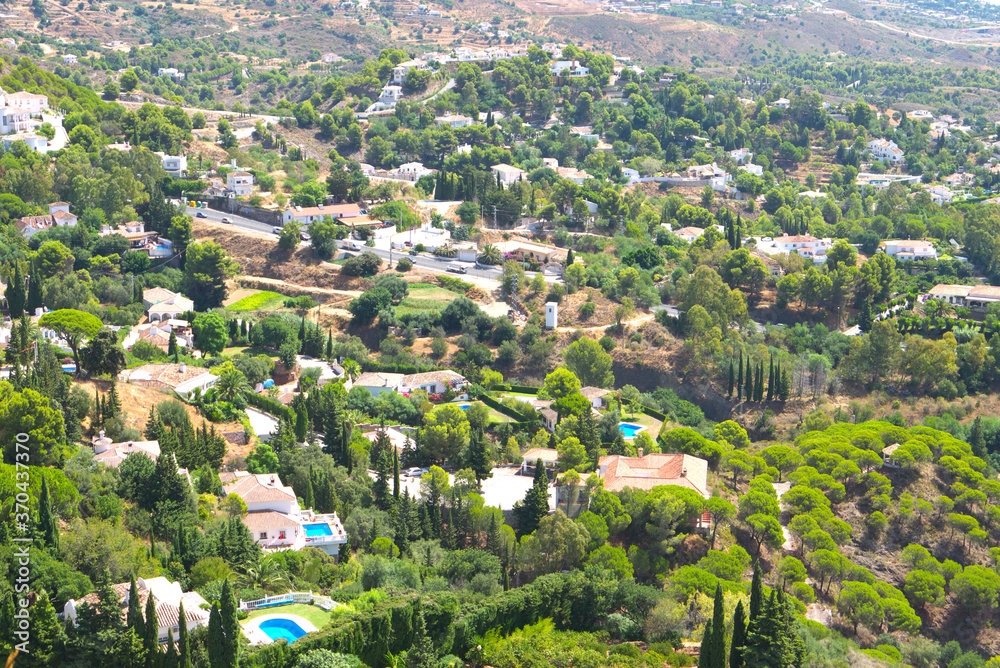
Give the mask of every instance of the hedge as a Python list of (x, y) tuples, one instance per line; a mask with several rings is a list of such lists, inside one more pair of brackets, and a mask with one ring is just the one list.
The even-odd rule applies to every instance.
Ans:
[[(590, 580), (582, 572), (545, 575), (522, 587), (493, 595), (474, 608), (461, 609), (455, 596), (451, 592), (426, 593), (419, 598), (429, 635), (441, 655), (452, 653), (463, 656), (472, 648), (478, 637), (495, 627), (503, 636), (543, 618), (552, 618), (559, 629), (587, 631), (596, 629), (612, 611), (625, 610), (642, 618), (651, 609), (655, 596), (651, 588), (639, 586), (630, 581)], [(393, 593), (393, 598), (377, 604), (372, 611), (340, 615), (318, 632), (305, 636), (290, 646), (281, 642), (250, 649), (240, 662), (247, 668), (292, 668), (302, 654), (317, 648), (355, 655), (372, 668), (386, 668), (386, 653), (398, 654), (412, 646), (415, 594)]]
[(421, 366), (401, 364), (383, 364), (373, 360), (366, 360), (361, 363), (362, 370), (366, 372), (378, 372), (408, 374), (413, 374), (432, 371), (441, 370), (439, 367), (431, 366), (421, 367)]
[(272, 398), (261, 394), (251, 393), (247, 395), (247, 403), (252, 406), (273, 415), (279, 419), (284, 416), (291, 422), (295, 422), (295, 415), (291, 408)]
[(540, 388), (536, 387), (514, 385), (510, 385), (509, 390), (513, 392), (517, 392), (527, 394), (537, 394)]
[(653, 418), (658, 420), (664, 423), (668, 421), (668, 417), (663, 413), (655, 410), (644, 405), (642, 407), (642, 412), (646, 415)]
[(485, 405), (514, 420), (521, 422), (525, 421), (525, 416), (521, 413), (504, 405), (495, 399), (483, 393), (479, 398)]

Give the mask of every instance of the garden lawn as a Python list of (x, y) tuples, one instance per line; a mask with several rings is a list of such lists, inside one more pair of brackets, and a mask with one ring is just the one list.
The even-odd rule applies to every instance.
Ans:
[(244, 624), (252, 619), (266, 615), (275, 614), (289, 614), (301, 616), (315, 625), (317, 629), (321, 629), (331, 620), (331, 614), (318, 606), (300, 603), (294, 603), (285, 605), (262, 608), (251, 611), (247, 619), (242, 621)]
[(270, 291), (259, 291), (225, 307), (229, 311), (253, 311), (265, 309), (273, 309), (282, 306), (286, 297), (282, 294)]
[(434, 285), (423, 283), (409, 284), (409, 293), (396, 308), (396, 312), (399, 316), (418, 313), (437, 312), (443, 309), (452, 301), (461, 295)]
[(621, 421), (639, 425), (647, 427), (646, 432), (655, 439), (659, 433), (662, 423), (657, 419), (643, 413), (633, 414), (623, 411)]

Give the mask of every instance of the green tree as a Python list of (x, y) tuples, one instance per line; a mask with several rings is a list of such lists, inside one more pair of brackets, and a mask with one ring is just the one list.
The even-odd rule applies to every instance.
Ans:
[(841, 584), (841, 591), (837, 601), (837, 610), (853, 623), (854, 631), (856, 635), (859, 623), (876, 630), (883, 618), (884, 612), (881, 598), (875, 588), (865, 582), (846, 581)]
[(39, 320), (39, 326), (54, 330), (67, 344), (70, 348), (76, 365), (76, 376), (80, 375), (81, 367), (79, 353), (81, 343), (86, 339), (96, 336), (104, 325), (96, 316), (82, 311), (71, 309), (61, 309), (44, 314)]
[(227, 295), (226, 279), (236, 274), (240, 267), (231, 261), (224, 249), (213, 241), (191, 243), (187, 248), (184, 266), (188, 293), (193, 301), (196, 310), (201, 311), (221, 306)]
[(545, 377), (545, 382), (544, 387), (549, 396), (554, 400), (560, 399), (569, 395), (579, 392), (581, 385), (579, 380), (573, 372), (563, 367), (559, 367)]
[(548, 514), (549, 506), (548, 477), (541, 459), (536, 462), (532, 487), (528, 491), (524, 499), (514, 506), (514, 514), (517, 520), (519, 535), (525, 535), (534, 532), (542, 518)]
[(470, 432), (470, 426), (464, 412), (454, 404), (446, 404), (437, 407), (424, 416), (424, 426), (420, 433), (420, 441), (424, 450), (432, 460), (442, 462), (458, 455), (469, 442)]
[(218, 355), (222, 353), (229, 341), (228, 328), (222, 316), (217, 313), (199, 313), (193, 322), (192, 327), (195, 347), (207, 355)]
[(59, 530), (52, 509), (47, 477), (42, 475), (42, 486), (38, 501), (39, 503), (39, 516), (37, 528), (44, 542), (45, 546), (49, 549), (51, 554), (56, 555), (59, 553)]
[(82, 361), (84, 368), (89, 375), (107, 375), (114, 377), (127, 366), (124, 350), (119, 343), (117, 335), (114, 331), (106, 328), (100, 330), (88, 343), (86, 347), (81, 351)]
[(738, 601), (734, 612), (733, 621), (733, 630), (730, 647), (729, 660), (729, 668), (743, 668), (743, 654), (746, 643), (747, 635), (747, 624), (745, 616), (743, 601)]
[(581, 384), (586, 386), (609, 387), (614, 384), (614, 376), (611, 370), (613, 361), (611, 355), (606, 352), (598, 342), (588, 337), (584, 337), (569, 346), (564, 353), (566, 367), (577, 376)]
[(19, 263), (15, 261), (13, 274), (9, 283), (4, 292), (6, 298), (8, 303), (8, 310), (12, 320), (19, 320), (23, 314), (27, 300), (27, 293), (24, 280)]

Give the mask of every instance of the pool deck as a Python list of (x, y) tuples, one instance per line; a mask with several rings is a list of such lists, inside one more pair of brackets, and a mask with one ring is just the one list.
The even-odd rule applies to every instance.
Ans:
[(243, 632), (252, 646), (257, 645), (265, 645), (274, 642), (266, 633), (259, 628), (260, 623), (274, 619), (286, 619), (294, 622), (300, 626), (307, 634), (312, 633), (318, 630), (315, 625), (303, 617), (298, 615), (277, 613), (257, 617), (249, 621), (243, 625)]
[[(624, 421), (619, 422), (619, 430), (625, 440), (629, 440), (633, 439), (640, 433), (647, 431), (647, 426), (639, 424), (638, 422)], [(638, 427), (631, 435), (626, 435), (625, 432), (621, 432), (621, 425), (628, 425), (631, 427)]]

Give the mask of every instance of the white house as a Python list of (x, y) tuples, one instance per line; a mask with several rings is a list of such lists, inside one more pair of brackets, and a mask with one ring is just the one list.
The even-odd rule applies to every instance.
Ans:
[(247, 505), (248, 513), (243, 518), (243, 523), (263, 548), (280, 550), (285, 549), (299, 550), (305, 547), (317, 547), (334, 556), (339, 555), (339, 547), (347, 542), (345, 531), (336, 513), (317, 514), (311, 509), (302, 509), (292, 488), (283, 484), (277, 474), (253, 474), (245, 471), (219, 473), (226, 494), (236, 494)]
[(6, 98), (5, 105), (17, 109), (36, 115), (40, 114), (49, 108), (48, 96), (41, 94), (29, 93), (25, 91), (21, 91), (9, 94), (4, 94)]
[(446, 125), (455, 128), (469, 127), (473, 122), (473, 118), (459, 114), (447, 114), (435, 118), (435, 123), (440, 126)]
[(180, 177), (187, 169), (187, 159), (185, 155), (172, 156), (162, 152), (155, 152), (161, 159), (162, 165), (167, 174), (175, 178)]
[(16, 229), (25, 237), (29, 237), (38, 232), (62, 226), (75, 226), (78, 220), (77, 216), (69, 212), (69, 205), (64, 202), (56, 202), (49, 205), (49, 215), (24, 217), (15, 222)]
[(113, 443), (111, 439), (106, 436), (104, 430), (101, 430), (98, 436), (93, 438), (91, 443), (95, 460), (106, 466), (117, 468), (130, 454), (138, 454), (143, 455), (154, 461), (161, 455), (161, 449), (157, 440)]
[(99, 236), (108, 236), (114, 234), (120, 235), (129, 241), (131, 251), (142, 252), (146, 254), (151, 258), (164, 258), (173, 256), (173, 241), (166, 239), (161, 239), (155, 230), (146, 231), (142, 221), (132, 221), (127, 223), (120, 229), (112, 229), (110, 225), (103, 224)]
[(624, 177), (628, 179), (630, 185), (638, 182), (640, 178), (640, 174), (637, 170), (627, 167), (622, 167), (621, 170)]
[(673, 231), (674, 234), (683, 240), (688, 243), (693, 243), (698, 238), (704, 234), (705, 230), (706, 229), (694, 227), (684, 227), (677, 230)]
[(898, 164), (903, 162), (905, 157), (904, 152), (892, 141), (884, 139), (872, 139), (866, 143), (866, 151), (873, 159), (888, 162), (892, 164)]
[(556, 170), (559, 176), (572, 182), (578, 185), (582, 185), (586, 179), (591, 178), (591, 175), (585, 172), (572, 167), (558, 167)]
[(149, 321), (164, 321), (175, 317), (181, 313), (194, 310), (194, 305), (192, 300), (185, 297), (179, 293), (175, 293), (165, 288), (156, 287), (143, 290), (143, 299)]
[(747, 163), (739, 166), (739, 169), (745, 171), (758, 177), (762, 177), (764, 171), (762, 166), (751, 163)]
[(48, 149), (48, 139), (41, 135), (34, 133), (26, 132), (16, 134), (4, 135), (2, 139), (4, 150), (10, 150), (13, 145), (18, 141), (23, 141), (28, 148), (37, 153), (45, 153)]
[(939, 205), (943, 205), (952, 202), (955, 196), (953, 191), (946, 186), (940, 185), (925, 186), (924, 188), (931, 198), (933, 202)]
[(887, 240), (885, 243), (885, 253), (891, 257), (901, 260), (922, 260), (929, 259), (936, 260), (938, 256), (936, 251), (932, 243), (924, 240)]
[[(153, 598), (159, 642), (166, 643), (171, 633), (176, 642), (179, 635), (179, 626), (182, 622), (189, 631), (208, 625), (209, 617), (208, 603), (198, 592), (184, 592), (179, 582), (172, 582), (164, 577), (140, 578), (136, 580), (137, 591), (140, 601), (140, 609), (145, 617), (148, 598)], [(64, 619), (70, 619), (75, 626), (80, 607), (84, 603), (96, 607), (100, 602), (97, 592), (93, 592), (77, 600), (69, 599), (63, 608)], [(130, 582), (112, 585), (112, 590), (118, 598), (123, 621), (127, 614), (130, 592)], [(183, 601), (185, 620), (179, 620), (180, 606)]]
[(774, 247), (778, 250), (785, 253), (794, 253), (818, 263), (825, 261), (827, 252), (831, 245), (830, 239), (819, 239), (810, 235), (789, 235), (785, 234), (774, 239)]
[(76, 54), (63, 54), (62, 57), (62, 61), (66, 64), (76, 64), (78, 61)]
[(400, 86), (388, 85), (382, 89), (378, 102), (387, 107), (393, 107), (402, 97), (402, 89)]
[(378, 372), (372, 372), (364, 373), (353, 381), (352, 387), (357, 386), (364, 387), (374, 396), (387, 392), (396, 392), (404, 394), (417, 390), (422, 390), (430, 394), (443, 394), (450, 388), (461, 396), (468, 381), (462, 375), (450, 370), (440, 370), (415, 374), (401, 374)]
[(773, 106), (777, 108), (784, 109), (788, 109), (790, 106), (790, 102), (787, 98), (781, 97), (774, 101)]
[(589, 69), (577, 60), (560, 60), (551, 64), (550, 69), (553, 76), (567, 76), (575, 78), (582, 78), (589, 75)]
[(435, 173), (435, 170), (426, 167), (420, 162), (409, 162), (401, 165), (388, 173), (391, 178), (405, 180), (414, 182), (423, 176)]
[(235, 194), (236, 197), (249, 197), (252, 193), (253, 183), (254, 179), (251, 173), (244, 171), (235, 171), (227, 174), (227, 189)]
[(753, 158), (754, 154), (745, 147), (729, 151), (727, 154), (736, 165), (743, 165), (749, 163)]
[(324, 53), (321, 59), (324, 64), (331, 64), (337, 62), (345, 60), (338, 55), (334, 53)]
[(403, 62), (393, 68), (392, 81), (393, 84), (401, 85), (403, 83), (408, 72), (413, 69), (419, 70), (423, 70), (427, 69), (427, 65), (426, 61), (417, 59)]
[(31, 127), (30, 112), (10, 106), (0, 107), (0, 134), (6, 135), (10, 134), (27, 132)]
[(525, 172), (520, 169), (507, 164), (502, 163), (492, 166), (491, 170), (495, 176), (499, 176), (500, 181), (503, 185), (508, 186), (522, 179)]
[(331, 205), (320, 205), (313, 207), (294, 206), (284, 211), (282, 219), (284, 223), (295, 221), (307, 225), (317, 220), (321, 220), (328, 215), (335, 220), (356, 218), (362, 214), (359, 205), (351, 203)]
[(185, 74), (181, 72), (175, 68), (162, 68), (162, 67), (158, 69), (157, 76), (167, 76), (174, 80), (180, 80), (185, 78)]

